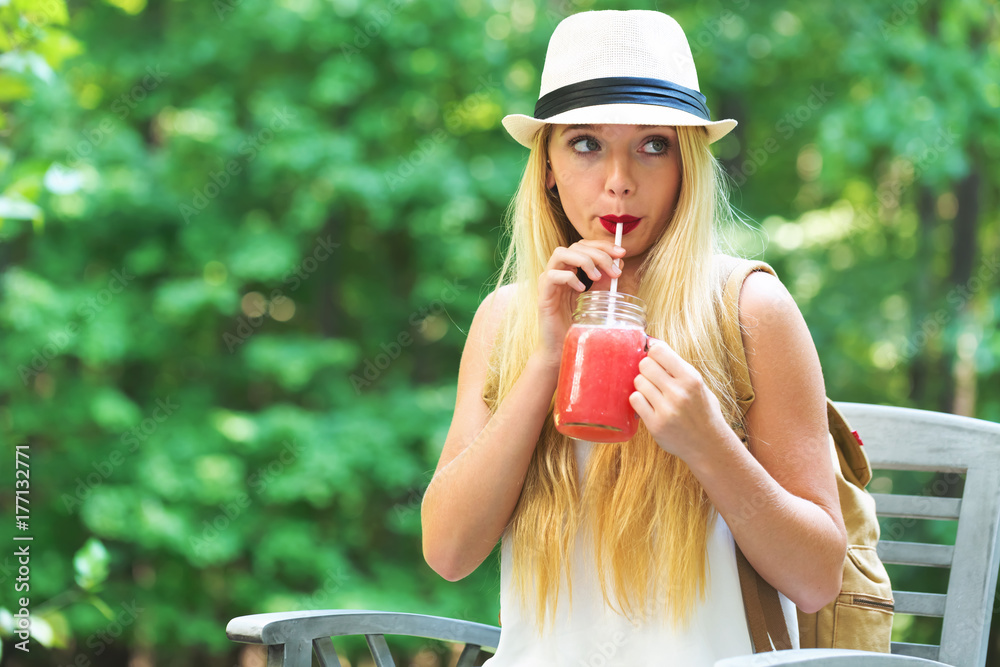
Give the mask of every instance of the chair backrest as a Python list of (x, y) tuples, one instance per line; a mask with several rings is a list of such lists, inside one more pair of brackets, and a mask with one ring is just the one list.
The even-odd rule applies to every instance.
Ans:
[(225, 629), (230, 640), (267, 646), (267, 667), (311, 667), (314, 656), (321, 667), (339, 667), (341, 662), (330, 638), (348, 635), (364, 635), (376, 667), (396, 667), (385, 637), (391, 635), (431, 638), (464, 646), (455, 667), (471, 667), (477, 663), (482, 648), (497, 648), (501, 628), (462, 620), (418, 614), (360, 610), (312, 610), (306, 611), (267, 613), (233, 618)]
[(837, 402), (838, 407), (861, 438), (877, 478), (880, 471), (924, 471), (942, 474), (958, 485), (965, 481), (961, 498), (941, 497), (943, 490), (953, 485), (942, 483), (921, 495), (881, 494), (875, 479), (871, 485), (879, 517), (900, 519), (892, 528), (906, 528), (919, 519), (958, 521), (954, 545), (893, 540), (904, 531), (883, 529), (877, 552), (884, 563), (950, 569), (946, 594), (894, 590), (896, 613), (943, 618), (940, 645), (893, 643), (891, 652), (930, 659), (961, 667), (982, 667), (985, 662), (1000, 556), (1000, 424), (948, 414), (903, 408)]

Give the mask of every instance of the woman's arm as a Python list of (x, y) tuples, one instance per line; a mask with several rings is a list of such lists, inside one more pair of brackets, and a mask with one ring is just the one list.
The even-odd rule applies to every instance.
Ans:
[(454, 581), (467, 576), (488, 556), (508, 524), (521, 493), (522, 486), (557, 385), (562, 348), (578, 293), (586, 289), (575, 273), (582, 268), (594, 282), (606, 275), (621, 276), (621, 269), (613, 265), (613, 256), (620, 259), (626, 252), (609, 241), (581, 240), (568, 247), (556, 247), (538, 281), (539, 343), (507, 396), (493, 415), (482, 398), (491, 350), (500, 324), (516, 290), (511, 286), (500, 288), (481, 304), (472, 323), (460, 366), (455, 414), (434, 476), (425, 493), (421, 511), (424, 556), (429, 565), (444, 578)]
[(655, 363), (642, 363), (632, 403), (663, 448), (682, 457), (702, 484), (750, 563), (762, 576), (807, 613), (821, 609), (839, 594), (846, 543), (828, 436), (825, 390), (818, 356), (807, 327), (793, 299), (776, 277), (759, 271), (747, 277), (740, 296), (740, 319), (745, 328), (744, 343), (755, 399), (746, 416), (750, 452), (726, 424), (716, 400), (695, 370), (665, 345), (655, 345), (649, 353)]
[(508, 306), (513, 288), (508, 286), (495, 292), (498, 298), (487, 297), (480, 306), (473, 320), (460, 365), (455, 412), (435, 474), (424, 495), (421, 511), (424, 559), (441, 576), (451, 581), (459, 580), (474, 571), (491, 552), (509, 521), (520, 495), (524, 478), (556, 388), (559, 369), (537, 354), (531, 358), (512, 390), (493, 416), (482, 398), (489, 356), (504, 312)]
[[(846, 547), (846, 536), (834, 469), (835, 461), (830, 442), (825, 387), (817, 351), (803, 317), (784, 285), (770, 273), (756, 272), (745, 280), (740, 299), (740, 320), (744, 329), (743, 340), (755, 399), (746, 416), (750, 455), (782, 489), (774, 505), (763, 500), (755, 504), (776, 512), (742, 521), (739, 530), (731, 528), (747, 559), (763, 577), (796, 602), (806, 613), (818, 610), (834, 599), (840, 591)], [(732, 519), (735, 524), (743, 518), (743, 509)], [(780, 546), (768, 545), (770, 538), (779, 542)]]

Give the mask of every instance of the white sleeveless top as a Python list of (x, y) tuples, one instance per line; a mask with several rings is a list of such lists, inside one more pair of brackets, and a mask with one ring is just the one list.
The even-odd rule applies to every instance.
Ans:
[[(707, 549), (707, 594), (704, 603), (696, 602), (690, 623), (686, 629), (674, 629), (665, 617), (654, 617), (638, 626), (605, 605), (595, 566), (591, 539), (581, 533), (574, 547), (571, 564), (573, 597), (571, 610), (564, 582), (553, 622), (547, 626), (545, 634), (539, 636), (534, 611), (524, 609), (514, 588), (511, 573), (511, 545), (505, 537), (501, 549), (501, 636), (495, 656), (486, 661), (484, 667), (627, 667), (662, 665), (690, 667), (711, 667), (719, 659), (753, 653), (747, 628), (738, 575), (733, 536), (720, 515), (710, 527)], [(798, 648), (798, 627), (794, 603), (778, 593), (794, 648)], [(586, 460), (593, 443), (574, 440), (575, 450), (581, 477), (586, 468)], [(533, 607), (534, 591), (528, 590), (527, 600)]]

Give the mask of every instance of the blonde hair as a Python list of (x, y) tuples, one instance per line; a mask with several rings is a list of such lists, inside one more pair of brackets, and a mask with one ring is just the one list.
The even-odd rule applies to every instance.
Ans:
[[(676, 625), (685, 623), (697, 599), (706, 598), (706, 538), (715, 513), (703, 488), (683, 461), (661, 449), (643, 424), (629, 443), (594, 445), (581, 490), (572, 440), (556, 431), (552, 418), (553, 400), (528, 469), (522, 492), (504, 536), (512, 541), (512, 578), (525, 606), (532, 577), (538, 594), (534, 601), (540, 632), (559, 601), (560, 582), (565, 578), (571, 606), (570, 554), (579, 535), (591, 534), (604, 601), (629, 618), (648, 618), (658, 604)], [(708, 387), (718, 397), (727, 423), (738, 424), (738, 410), (719, 323), (721, 289), (714, 273), (715, 223), (731, 215), (720, 167), (712, 155), (703, 128), (676, 127), (682, 166), (682, 182), (674, 217), (639, 267), (640, 285), (637, 295), (647, 303), (647, 334), (662, 339), (700, 371)], [(521, 181), (508, 213), (510, 244), (496, 283), (516, 290), (494, 346), (483, 397), (494, 413), (517, 381), (539, 339), (537, 315), (537, 281), (556, 246), (568, 246), (580, 238), (565, 215), (557, 196), (545, 187), (547, 147), (551, 124), (537, 134)]]

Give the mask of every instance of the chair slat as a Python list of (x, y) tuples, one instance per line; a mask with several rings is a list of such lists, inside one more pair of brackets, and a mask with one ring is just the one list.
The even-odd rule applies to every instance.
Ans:
[(320, 664), (320, 667), (340, 667), (340, 660), (331, 640), (329, 637), (322, 637), (313, 640), (313, 650)]
[(366, 634), (365, 637), (372, 655), (375, 661), (376, 667), (396, 667), (384, 635), (378, 634)]
[(963, 499), (965, 505), (955, 538), (955, 563), (949, 575), (947, 609), (942, 627), (940, 661), (956, 665), (985, 665), (988, 646), (990, 620), (994, 609), (994, 595), (997, 584), (997, 573), (1000, 566), (1000, 473), (1000, 436), (993, 442), (994, 466), (971, 466), (966, 478)]
[(939, 647), (935, 645), (915, 644), (911, 643), (891, 642), (891, 654), (903, 655), (937, 661), (939, 653)]
[(284, 644), (268, 645), (267, 667), (311, 667), (312, 661), (311, 643), (307, 640), (291, 639)]
[(474, 663), (480, 652), (481, 647), (474, 644), (467, 644), (464, 648), (456, 664), (456, 667), (473, 667)]
[(878, 542), (877, 552), (881, 560), (885, 563), (937, 567), (951, 567), (954, 551), (954, 546), (911, 542), (883, 541)]
[(875, 493), (871, 493), (876, 503), (876, 511), (879, 516), (888, 517), (905, 517), (921, 519), (958, 520), (961, 507), (961, 499), (930, 496), (898, 495)]
[(894, 600), (896, 613), (933, 617), (943, 617), (944, 615), (947, 596), (942, 594), (919, 593), (913, 592), (893, 591)]

